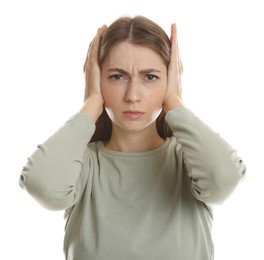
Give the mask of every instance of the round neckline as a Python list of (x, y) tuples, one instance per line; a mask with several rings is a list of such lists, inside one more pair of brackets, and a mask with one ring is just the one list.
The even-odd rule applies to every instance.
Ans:
[(147, 151), (141, 152), (124, 152), (107, 149), (104, 145), (104, 143), (103, 141), (99, 141), (97, 145), (98, 145), (98, 150), (103, 153), (106, 154), (114, 156), (127, 157), (139, 157), (152, 155), (156, 153), (158, 153), (164, 150), (168, 145), (170, 141), (170, 138), (166, 138), (166, 139), (163, 144), (162, 144), (158, 147)]

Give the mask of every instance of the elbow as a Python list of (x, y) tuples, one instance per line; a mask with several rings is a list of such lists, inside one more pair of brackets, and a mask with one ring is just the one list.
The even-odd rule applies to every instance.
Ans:
[(72, 186), (62, 187), (55, 187), (50, 183), (45, 183), (45, 181), (29, 177), (22, 173), (20, 177), (19, 183), (20, 187), (21, 187), (29, 193), (40, 205), (49, 210), (57, 211), (64, 210), (69, 207), (73, 206), (76, 201), (77, 193), (77, 188)]
[(199, 199), (208, 204), (222, 205), (232, 194), (235, 190), (239, 183), (245, 178), (246, 172), (246, 166), (240, 158), (235, 164), (232, 164), (228, 167), (220, 167), (211, 174), (211, 178), (204, 182), (203, 186), (196, 185), (196, 191), (199, 186)]
[(44, 185), (40, 185), (33, 187), (31, 186), (28, 190), (27, 188), (28, 191), (38, 202), (41, 205), (45, 208), (50, 210), (57, 211), (64, 210), (74, 205), (74, 204), (76, 200), (76, 189), (73, 187), (67, 187), (59, 189), (56, 187), (57, 188), (52, 187), (48, 187)]
[(215, 185), (214, 185), (218, 195), (219, 200), (218, 204), (222, 204), (235, 190), (239, 183), (245, 178), (246, 172), (246, 167), (242, 159), (238, 157), (235, 158), (237, 159), (233, 159), (226, 167), (221, 168), (220, 167), (218, 172), (214, 175), (215, 177)]

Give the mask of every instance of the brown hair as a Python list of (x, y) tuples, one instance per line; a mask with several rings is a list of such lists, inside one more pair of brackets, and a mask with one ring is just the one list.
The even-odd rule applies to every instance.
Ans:
[[(131, 43), (144, 46), (150, 48), (159, 54), (162, 58), (166, 66), (168, 67), (170, 60), (170, 39), (162, 28), (154, 22), (147, 18), (142, 16), (135, 16), (134, 18), (128, 17), (122, 17), (113, 22), (106, 30), (100, 42), (98, 60), (100, 66), (102, 65), (112, 46), (124, 41), (128, 41)], [(110, 139), (112, 130), (112, 123), (104, 108), (103, 111), (96, 123), (96, 129), (94, 134), (90, 141), (91, 142), (102, 140), (103, 141), (107, 141)], [(156, 121), (156, 125), (158, 133), (163, 139), (172, 136), (172, 132), (165, 120), (165, 112), (163, 109)]]

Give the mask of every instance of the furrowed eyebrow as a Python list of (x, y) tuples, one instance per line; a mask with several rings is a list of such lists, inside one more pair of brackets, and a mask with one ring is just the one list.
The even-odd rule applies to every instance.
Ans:
[[(139, 73), (141, 74), (145, 74), (143, 75), (147, 74), (155, 72), (153, 73), (159, 73), (162, 71), (152, 68), (148, 68), (146, 69), (140, 70)], [(120, 68), (112, 68), (107, 71), (112, 72), (117, 72), (125, 75), (129, 75), (130, 74), (126, 71)]]
[(126, 71), (120, 68), (112, 68), (107, 71), (109, 72), (117, 72), (121, 74), (127, 75), (130, 74)]
[(143, 74), (147, 74), (155, 72), (153, 73), (159, 73), (162, 71), (155, 69), (151, 68), (147, 68), (147, 69), (142, 70), (138, 73)]

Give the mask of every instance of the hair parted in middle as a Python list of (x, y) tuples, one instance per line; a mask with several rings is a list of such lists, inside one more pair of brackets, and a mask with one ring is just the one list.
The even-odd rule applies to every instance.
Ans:
[[(165, 31), (157, 24), (151, 20), (143, 16), (136, 16), (132, 18), (125, 16), (126, 17), (121, 17), (114, 21), (106, 30), (101, 40), (99, 48), (98, 60), (100, 68), (112, 47), (124, 41), (137, 45), (140, 45), (152, 49), (161, 56), (167, 68), (170, 62), (171, 43), (169, 38)], [(96, 130), (90, 141), (90, 142), (101, 141), (107, 141), (110, 139), (112, 130), (112, 122), (104, 108), (102, 113), (99, 117), (96, 123)], [(166, 113), (163, 109), (156, 121), (156, 125), (158, 133), (163, 139), (172, 136), (172, 132), (165, 120)]]

